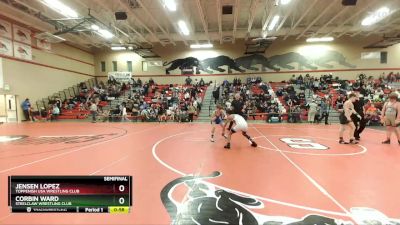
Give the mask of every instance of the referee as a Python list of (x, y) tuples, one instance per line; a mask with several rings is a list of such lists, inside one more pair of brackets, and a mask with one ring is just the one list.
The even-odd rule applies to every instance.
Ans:
[(351, 117), (356, 127), (354, 134), (354, 136), (356, 140), (360, 140), (360, 134), (362, 133), (366, 126), (367, 120), (366, 122), (365, 116), (365, 112), (364, 108), (365, 102), (363, 96), (360, 97), (360, 94), (357, 92), (356, 94), (357, 98), (355, 102), (353, 103), (354, 107), (354, 110), (362, 117), (360, 118), (353, 114)]
[(231, 105), (233, 113), (231, 114), (236, 114), (240, 115), (246, 119), (248, 118), (244, 115), (244, 112), (245, 106), (243, 100), (241, 98), (240, 93), (236, 93), (235, 95), (235, 99), (232, 101)]

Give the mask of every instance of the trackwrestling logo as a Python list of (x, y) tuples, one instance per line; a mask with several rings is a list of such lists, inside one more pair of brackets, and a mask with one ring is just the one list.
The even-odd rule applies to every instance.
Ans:
[(0, 144), (6, 144), (25, 145), (29, 145), (52, 144), (57, 144), (62, 143), (67, 144), (82, 143), (89, 142), (106, 138), (107, 137), (114, 136), (118, 134), (116, 133), (111, 133), (107, 134), (85, 135), (81, 135), (61, 136), (63, 135), (55, 136), (46, 136), (32, 137), (25, 135), (18, 135), (0, 136)]

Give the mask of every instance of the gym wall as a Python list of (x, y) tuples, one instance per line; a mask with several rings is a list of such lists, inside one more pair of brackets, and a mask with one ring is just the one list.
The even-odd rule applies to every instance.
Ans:
[[(236, 77), (240, 77), (244, 79), (249, 76), (260, 76), (269, 81), (281, 81), (287, 79), (293, 74), (307, 74), (318, 76), (324, 73), (332, 73), (337, 76), (347, 79), (354, 79), (358, 74), (363, 73), (376, 77), (383, 73), (396, 72), (400, 72), (400, 44), (395, 45), (384, 49), (364, 49), (363, 47), (378, 41), (382, 37), (374, 36), (362, 39), (354, 38), (342, 38), (329, 43), (319, 44), (306, 43), (304, 39), (296, 40), (293, 37), (286, 40), (277, 39), (266, 51), (265, 56), (269, 59), (288, 53), (294, 53), (307, 60), (313, 68), (302, 67), (296, 62), (291, 62), (289, 58), (282, 57), (276, 61), (284, 64), (288, 60), (288, 65), (295, 68), (290, 69), (275, 65), (280, 68), (279, 72), (269, 69), (265, 72), (248, 70), (244, 73), (234, 71), (228, 76), (227, 71), (221, 73), (215, 70), (212, 75), (202, 71), (200, 75), (196, 75), (197, 80), (202, 77), (207, 81), (211, 80), (219, 82), (225, 79), (231, 80)], [(165, 67), (148, 67), (148, 71), (143, 71), (142, 65), (144, 61), (157, 60), (164, 62), (169, 62), (176, 59), (190, 57), (195, 57), (201, 60), (222, 55), (228, 56), (233, 59), (243, 56), (245, 51), (245, 47), (244, 42), (237, 41), (236, 44), (224, 44), (214, 43), (214, 48), (202, 50), (195, 50), (181, 44), (174, 46), (163, 47), (159, 45), (155, 45), (153, 50), (162, 57), (158, 59), (145, 59), (132, 52), (121, 52), (111, 51), (97, 52), (95, 55), (95, 67), (96, 75), (105, 80), (108, 72), (113, 70), (112, 61), (117, 61), (118, 67), (118, 71), (127, 71), (127, 61), (132, 61), (134, 77), (140, 77), (147, 80), (151, 77), (160, 83), (181, 83), (186, 78), (180, 74), (180, 69), (170, 71), (171, 75), (179, 75), (181, 76), (169, 76), (165, 75)], [(382, 51), (388, 52), (387, 63), (383, 64), (380, 63), (380, 58), (366, 59), (361, 59), (361, 53), (375, 52), (379, 53)], [(106, 63), (106, 71), (102, 72), (99, 67), (102, 60)], [(345, 63), (339, 63), (341, 56), (345, 59)], [(221, 66), (220, 68), (227, 70), (227, 66)], [(255, 67), (261, 69), (259, 65)]]
[[(8, 94), (17, 95), (19, 102), (22, 102), (25, 98), (29, 97), (33, 107), (36, 108), (36, 101), (63, 90), (82, 81), (93, 78), (94, 74), (94, 56), (90, 53), (62, 44), (53, 44), (51, 52), (46, 51), (35, 48), (32, 48), (32, 61), (26, 61), (0, 55), (3, 59), (3, 74), (4, 84), (9, 86), (11, 90), (0, 90), (1, 93)], [(24, 118), (20, 112), (19, 119)]]

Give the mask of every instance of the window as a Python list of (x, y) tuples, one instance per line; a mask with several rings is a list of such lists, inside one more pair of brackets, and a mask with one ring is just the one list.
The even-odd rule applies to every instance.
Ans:
[(113, 71), (118, 71), (117, 66), (117, 61), (112, 61), (113, 67)]
[(127, 66), (128, 72), (132, 72), (132, 61), (127, 61)]
[(148, 72), (148, 65), (146, 61), (142, 61), (142, 71), (146, 72), (147, 70)]
[(101, 61), (101, 72), (106, 72), (106, 66), (105, 61)]

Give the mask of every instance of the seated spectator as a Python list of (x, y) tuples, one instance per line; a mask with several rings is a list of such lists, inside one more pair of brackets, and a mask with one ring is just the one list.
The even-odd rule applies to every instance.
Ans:
[(372, 104), (366, 109), (366, 113), (365, 114), (370, 117), (375, 116), (379, 115), (378, 114), (378, 110), (375, 106), (375, 104)]
[(291, 123), (296, 123), (300, 121), (300, 113), (301, 111), (300, 106), (294, 106), (289, 109), (288, 122)]
[(164, 104), (162, 104), (158, 109), (158, 120), (161, 124), (162, 121), (167, 122), (167, 111), (164, 106)]
[(304, 91), (302, 91), (298, 94), (298, 98), (301, 100), (305, 100), (305, 96), (306, 98)]
[(293, 74), (289, 81), (290, 84), (296, 84), (296, 80), (297, 80), (294, 74)]
[(345, 100), (342, 96), (338, 96), (338, 97), (335, 102), (335, 105), (337, 110), (341, 110), (343, 109), (343, 105), (345, 101)]
[(201, 87), (205, 86), (205, 83), (202, 77), (199, 82), (199, 86)]
[(272, 106), (268, 107), (267, 112), (268, 113), (267, 116), (267, 122), (274, 122), (272, 121), (276, 118), (280, 123), (281, 121), (281, 116), (280, 116), (278, 107), (275, 105), (270, 105)]

